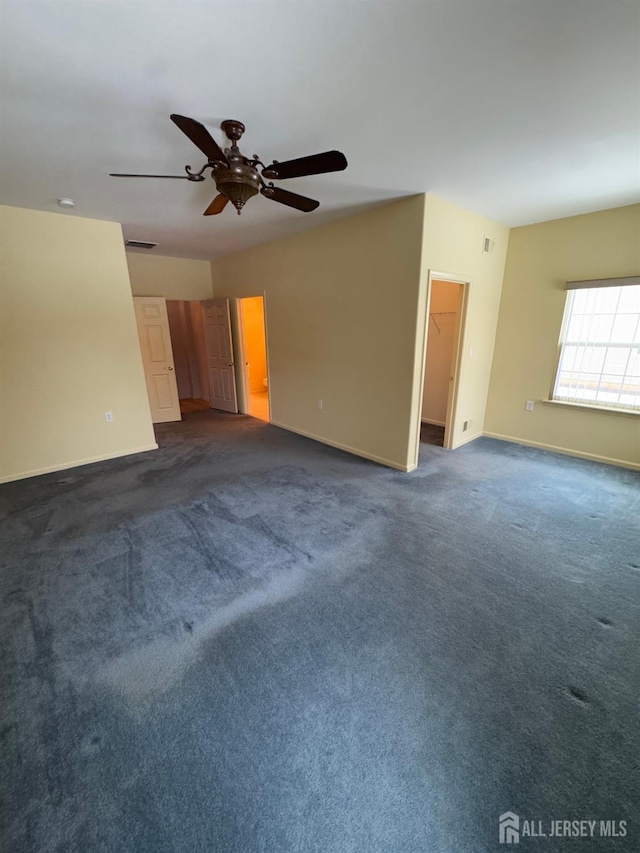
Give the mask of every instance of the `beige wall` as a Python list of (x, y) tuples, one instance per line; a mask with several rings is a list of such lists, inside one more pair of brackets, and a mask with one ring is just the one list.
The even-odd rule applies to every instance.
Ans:
[(176, 300), (203, 300), (212, 298), (211, 269), (208, 261), (177, 258), (139, 252), (127, 252), (126, 256), (131, 283), (131, 289), (134, 296), (163, 296), (167, 299)]
[[(83, 218), (0, 206), (0, 233), (3, 243), (0, 259), (0, 482), (155, 447), (134, 316), (129, 279), (120, 225)], [(105, 422), (105, 411), (113, 411), (113, 423)]]
[[(511, 233), (493, 367), (485, 431), (495, 436), (593, 458), (640, 467), (640, 420), (638, 416), (588, 410), (539, 402), (548, 398), (555, 372), (558, 343), (565, 302), (564, 281), (640, 274), (640, 205), (630, 206), (513, 229)], [(532, 414), (525, 411), (525, 400), (533, 400), (535, 404)]]
[[(425, 200), (422, 282), (420, 324), (424, 335), (428, 271), (448, 274), (469, 282), (466, 310), (466, 318), (459, 375), (458, 406), (453, 415), (451, 444), (455, 447), (482, 434), (483, 430), (503, 276), (509, 233), (508, 228), (457, 207), (429, 194)], [(419, 364), (416, 407), (421, 396), (420, 382), (424, 352), (424, 348), (417, 350), (416, 357)], [(495, 242), (490, 253), (484, 253), (483, 247), (485, 235)], [(416, 430), (419, 423), (418, 407), (414, 415)], [(465, 420), (469, 423), (467, 431), (462, 431)]]
[[(415, 446), (411, 441), (411, 417), (415, 394), (415, 361), (424, 196), (414, 196), (283, 239), (212, 261), (213, 288), (216, 297), (243, 297), (267, 294), (265, 302), (270, 374), (272, 421), (278, 425), (402, 469), (414, 466)], [(318, 408), (317, 399), (323, 399), (323, 411)]]

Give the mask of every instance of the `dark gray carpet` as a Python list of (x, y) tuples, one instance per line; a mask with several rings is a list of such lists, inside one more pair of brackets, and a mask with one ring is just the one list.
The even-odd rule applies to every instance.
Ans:
[(0, 486), (3, 852), (116, 853), (471, 853), (499, 849), (498, 816), (509, 809), (528, 819), (609, 819), (630, 821), (626, 839), (521, 840), (520, 850), (640, 850), (640, 730), (638, 718), (640, 689), (640, 477), (633, 472), (482, 439), (453, 453), (425, 444), (418, 471), (406, 476), (248, 418), (200, 413), (158, 430), (160, 451)]

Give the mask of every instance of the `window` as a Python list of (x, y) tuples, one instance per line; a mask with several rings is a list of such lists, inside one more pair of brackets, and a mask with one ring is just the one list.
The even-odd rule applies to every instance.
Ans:
[[(552, 399), (590, 406), (640, 412), (640, 285), (638, 276), (631, 279), (611, 279), (600, 282), (568, 282), (567, 300), (560, 341), (560, 354)], [(619, 280), (633, 283), (615, 286)]]

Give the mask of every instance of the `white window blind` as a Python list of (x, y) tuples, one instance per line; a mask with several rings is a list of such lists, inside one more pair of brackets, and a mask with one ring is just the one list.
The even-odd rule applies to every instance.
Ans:
[(552, 397), (556, 400), (594, 406), (640, 412), (640, 284), (613, 285), (613, 280), (604, 280), (602, 285), (588, 287), (586, 282), (567, 283), (568, 292), (560, 342), (560, 357)]

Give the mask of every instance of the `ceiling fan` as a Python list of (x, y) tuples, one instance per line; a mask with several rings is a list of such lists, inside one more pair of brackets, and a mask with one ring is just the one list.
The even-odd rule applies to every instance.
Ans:
[(255, 154), (251, 159), (242, 155), (237, 144), (245, 130), (244, 124), (236, 120), (226, 120), (221, 123), (221, 128), (231, 142), (230, 148), (221, 149), (203, 125), (194, 119), (176, 114), (171, 114), (170, 119), (207, 156), (207, 162), (198, 172), (194, 172), (189, 165), (185, 166), (186, 175), (145, 175), (110, 172), (110, 176), (123, 177), (184, 179), (197, 182), (205, 180), (205, 171), (209, 168), (219, 193), (203, 214), (212, 215), (221, 213), (230, 200), (239, 214), (247, 200), (259, 192), (267, 198), (304, 212), (314, 211), (319, 205), (319, 201), (275, 187), (272, 181), (344, 170), (348, 166), (344, 154), (335, 150), (282, 162), (275, 161), (267, 167)]

